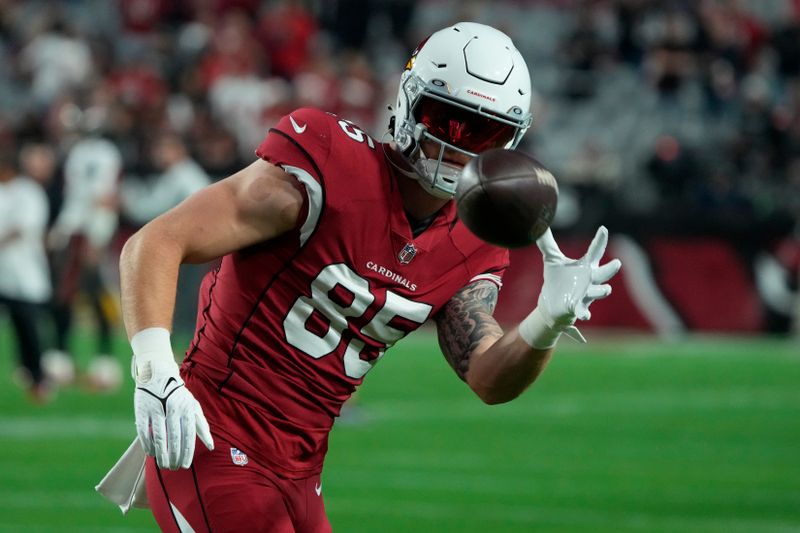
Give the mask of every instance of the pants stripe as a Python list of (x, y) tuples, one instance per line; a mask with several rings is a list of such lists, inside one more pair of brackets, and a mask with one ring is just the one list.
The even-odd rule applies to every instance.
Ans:
[(161, 469), (158, 465), (154, 465), (157, 473), (158, 479), (164, 495), (165, 499), (169, 505), (170, 512), (172, 516), (176, 526), (179, 532), (183, 531), (179, 522), (175, 514), (176, 510), (170, 501), (168, 495), (161, 473)]
[(199, 483), (197, 478), (197, 474), (194, 463), (191, 466), (191, 470), (194, 482), (196, 493), (207, 529), (208, 533), (212, 533), (209, 520), (206, 512), (205, 505), (202, 499), (201, 492), (199, 488)]
[(176, 507), (170, 502), (170, 507), (177, 524), (181, 533), (196, 533), (189, 523)]

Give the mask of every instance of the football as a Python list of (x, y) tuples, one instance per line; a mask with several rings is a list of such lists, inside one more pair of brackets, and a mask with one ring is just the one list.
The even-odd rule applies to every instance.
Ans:
[(470, 231), (486, 242), (508, 248), (517, 248), (533, 244), (549, 227), (555, 214), (558, 198), (558, 187), (554, 176), (537, 160), (519, 151), (502, 149), (491, 149), (472, 159), (464, 168), (457, 187), (456, 196), (458, 216)]

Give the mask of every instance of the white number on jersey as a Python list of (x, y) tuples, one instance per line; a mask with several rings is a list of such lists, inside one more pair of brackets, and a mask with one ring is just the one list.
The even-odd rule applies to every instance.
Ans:
[(338, 123), (344, 132), (349, 137), (357, 142), (362, 143), (366, 142), (371, 149), (375, 148), (372, 138), (362, 130), (354, 126), (351, 122), (344, 120), (339, 120)]
[[(363, 316), (376, 299), (370, 291), (369, 282), (343, 263), (326, 266), (311, 283), (311, 297), (300, 296), (295, 302), (284, 321), (284, 328), (287, 341), (296, 348), (316, 359), (326, 356), (336, 350), (340, 344), (343, 331), (348, 327), (347, 319)], [(367, 361), (360, 356), (366, 345), (362, 340), (354, 338), (349, 342), (344, 354), (344, 369), (347, 376), (354, 379), (360, 379), (371, 369), (384, 352), (407, 333), (390, 324), (397, 317), (419, 324), (425, 323), (432, 309), (431, 305), (410, 300), (387, 289), (386, 301), (366, 326), (359, 330), (361, 334), (384, 346), (379, 349), (372, 348), (373, 352)], [(330, 323), (326, 331), (322, 336), (310, 331), (304, 326), (315, 310), (324, 315)], [(337, 285), (354, 295), (349, 305), (343, 306), (333, 301), (329, 295)]]

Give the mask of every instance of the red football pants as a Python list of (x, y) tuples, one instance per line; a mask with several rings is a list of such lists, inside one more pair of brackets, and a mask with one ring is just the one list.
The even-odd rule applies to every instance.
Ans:
[(165, 532), (188, 533), (254, 532), (273, 533), (328, 533), (332, 531), (325, 512), (319, 475), (297, 480), (284, 479), (248, 458), (245, 465), (235, 464), (233, 458), (235, 454), (239, 463), (245, 462), (242, 455), (231, 452), (232, 446), (214, 434), (215, 450), (211, 452), (198, 440), (191, 468), (173, 471), (159, 468), (152, 457), (147, 458), (145, 479), (148, 499), (154, 516), (160, 528)]

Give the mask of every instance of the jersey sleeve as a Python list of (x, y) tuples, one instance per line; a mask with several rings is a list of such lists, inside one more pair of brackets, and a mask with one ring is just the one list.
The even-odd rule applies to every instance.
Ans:
[(489, 281), (497, 285), (498, 289), (501, 289), (503, 285), (503, 278), (507, 268), (507, 264), (506, 266), (496, 269), (492, 270), (473, 276), (469, 283), (472, 283), (477, 281), (484, 280)]
[(328, 113), (312, 108), (300, 108), (281, 118), (277, 125), (269, 130), (265, 138), (255, 151), (256, 155), (260, 158), (282, 168), (286, 172), (293, 175), (305, 188), (306, 199), (299, 223), (300, 242), (302, 246), (316, 229), (324, 204), (324, 179), (323, 172), (331, 151), (330, 119)]
[(269, 130), (265, 138), (256, 150), (256, 156), (280, 167), (300, 168), (311, 175), (318, 181), (322, 181), (321, 175), (331, 151), (331, 139), (328, 113), (312, 108), (300, 108), (281, 118), (277, 124)]
[(485, 280), (494, 283), (498, 288), (502, 288), (502, 279), (509, 265), (509, 250), (484, 242), (468, 230), (464, 224), (459, 219), (451, 233), (453, 243), (465, 258), (467, 274), (463, 287), (481, 280)]
[(509, 265), (509, 254), (508, 250), (495, 248), (492, 253), (486, 254), (485, 258), (477, 265), (477, 273), (470, 279), (469, 283), (473, 283), (477, 281), (484, 280), (491, 282), (497, 285), (498, 289), (502, 289), (503, 283), (503, 278)]

